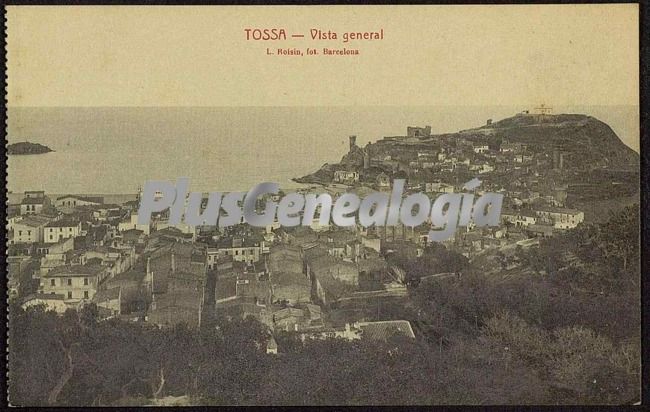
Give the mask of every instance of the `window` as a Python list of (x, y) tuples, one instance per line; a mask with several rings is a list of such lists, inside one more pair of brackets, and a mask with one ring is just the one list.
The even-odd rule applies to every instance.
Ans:
[(84, 291), (84, 299), (88, 299), (89, 297), (89, 293), (88, 291)]
[(29, 229), (27, 232), (28, 237), (29, 236), (31, 236), (31, 232)]
[(84, 284), (85, 286), (89, 285), (89, 283), (88, 278), (84, 278)]
[(59, 229), (59, 232), (62, 232), (63, 230), (63, 229), (61, 226)]
[(19, 230), (18, 232), (19, 236), (22, 236), (22, 230)]
[(72, 280), (73, 279), (69, 278), (67, 280), (67, 285), (70, 286), (72, 285)]
[(51, 240), (53, 239), (53, 235), (50, 234), (49, 237), (50, 241)]
[(51, 286), (55, 286), (56, 284), (55, 279), (51, 279), (50, 284)]
[(72, 299), (72, 291), (68, 291), (67, 293), (67, 297), (68, 299)]

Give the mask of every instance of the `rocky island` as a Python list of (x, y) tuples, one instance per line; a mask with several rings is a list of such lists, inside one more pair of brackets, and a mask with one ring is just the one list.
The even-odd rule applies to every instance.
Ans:
[(26, 142), (20, 142), (7, 145), (7, 155), (25, 155), (42, 154), (52, 152), (54, 151), (47, 146), (36, 143)]

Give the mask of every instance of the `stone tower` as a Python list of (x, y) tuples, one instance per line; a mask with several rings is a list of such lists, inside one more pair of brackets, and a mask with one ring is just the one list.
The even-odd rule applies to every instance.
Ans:
[(351, 152), (356, 145), (356, 135), (352, 135), (350, 136), (349, 137), (349, 149)]

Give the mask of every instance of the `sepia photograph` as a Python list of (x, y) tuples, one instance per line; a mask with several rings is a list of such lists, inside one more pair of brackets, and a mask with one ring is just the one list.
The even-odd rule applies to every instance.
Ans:
[(6, 6), (5, 244), (7, 305), (7, 405), (18, 407), (466, 405), (637, 405), (642, 403), (641, 224), (641, 144), (639, 90), (639, 4), (535, 5), (125, 6)]

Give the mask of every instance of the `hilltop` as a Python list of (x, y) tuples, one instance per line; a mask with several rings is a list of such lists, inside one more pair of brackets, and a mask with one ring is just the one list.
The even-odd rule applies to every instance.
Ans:
[(488, 125), (459, 132), (461, 136), (477, 138), (488, 136), (498, 139), (526, 144), (532, 152), (552, 152), (554, 148), (565, 152), (567, 164), (574, 168), (602, 167), (626, 169), (631, 168), (639, 169), (639, 155), (623, 143), (613, 130), (605, 123), (593, 117), (580, 114), (536, 115), (520, 114)]

